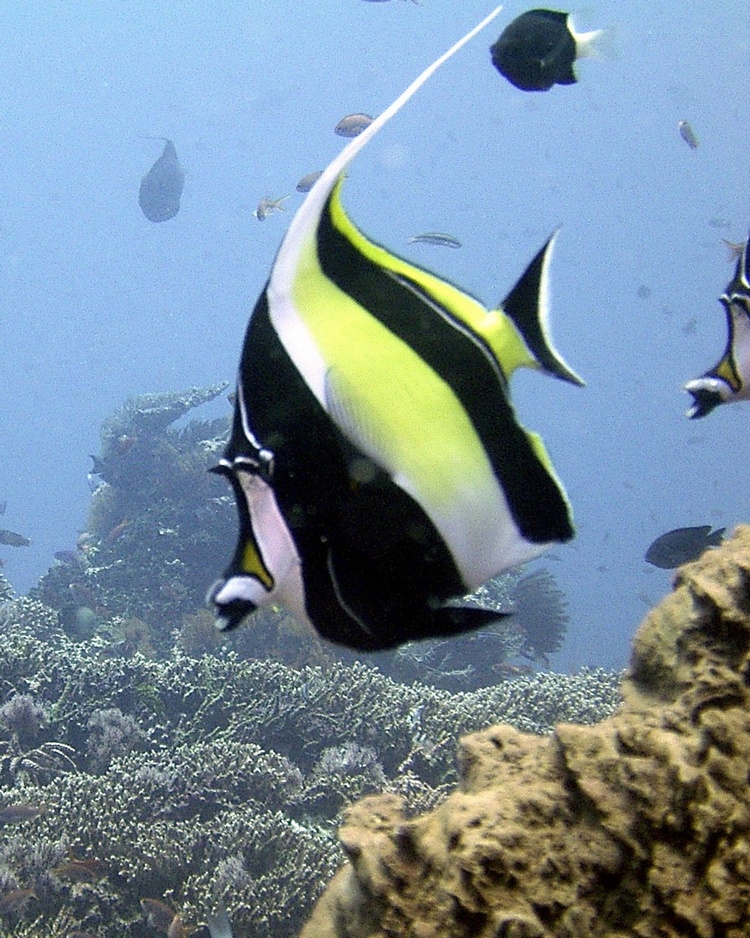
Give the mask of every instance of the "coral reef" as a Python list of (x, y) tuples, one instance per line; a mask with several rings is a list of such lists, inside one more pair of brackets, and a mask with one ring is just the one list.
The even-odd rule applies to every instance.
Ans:
[(392, 794), (371, 796), (350, 809), (340, 837), (349, 861), (336, 876), (302, 932), (302, 938), (396, 938), (516, 937), (521, 938), (685, 938), (739, 938), (749, 933), (750, 903), (750, 527), (742, 527), (724, 545), (678, 571), (675, 591), (650, 613), (635, 638), (630, 668), (623, 682), (623, 703), (615, 715), (593, 727), (558, 724), (550, 737), (529, 736), (506, 724), (485, 729), (460, 741), (460, 788), (429, 814), (409, 821), (402, 800)]
[[(95, 483), (87, 525), (74, 550), (58, 551), (55, 563), (28, 597), (18, 599), (0, 578), (0, 938), (86, 935), (148, 938), (156, 934), (151, 910), (178, 923), (179, 938), (206, 938), (210, 913), (226, 905), (237, 938), (287, 938), (298, 932), (321, 890), (343, 860), (335, 829), (345, 808), (360, 797), (385, 791), (416, 814), (438, 806), (458, 781), (454, 753), (456, 737), (505, 720), (523, 732), (545, 734), (557, 720), (590, 724), (611, 715), (619, 702), (618, 675), (597, 670), (565, 676), (510, 662), (526, 654), (539, 660), (557, 639), (564, 610), (551, 576), (522, 579), (517, 571), (496, 579), (468, 599), (515, 615), (450, 642), (424, 642), (366, 659), (322, 642), (316, 633), (275, 608), (260, 610), (248, 625), (230, 634), (218, 633), (202, 601), (208, 581), (229, 555), (236, 538), (234, 502), (219, 479), (207, 473), (224, 447), (229, 420), (174, 422), (222, 392), (224, 386), (134, 398), (104, 424), (91, 475)], [(529, 579), (539, 587), (525, 604), (521, 592)]]
[[(335, 832), (342, 808), (360, 795), (383, 790), (400, 796), (413, 812), (435, 807), (456, 782), (455, 737), (504, 719), (527, 731), (548, 732), (555, 720), (588, 722), (609, 716), (619, 702), (618, 675), (597, 671), (573, 675), (537, 674), (459, 695), (418, 683), (398, 684), (370, 665), (323, 660), (322, 665), (293, 668), (272, 660), (245, 660), (227, 648), (227, 635), (211, 654), (187, 654), (183, 633), (165, 656), (155, 660), (132, 648), (127, 655), (112, 654), (111, 637), (100, 632), (84, 641), (67, 635), (56, 611), (29, 597), (5, 604), (0, 635), (0, 938), (64, 937), (76, 931), (121, 938), (156, 938), (139, 900), (158, 899), (179, 912), (187, 935), (222, 903), (227, 906), (236, 937), (286, 938), (298, 932), (322, 888), (343, 860)], [(192, 640), (207, 624), (201, 614), (191, 617)]]
[(227, 387), (225, 382), (209, 388), (147, 395), (130, 399), (101, 426), (101, 454), (95, 458), (91, 476), (99, 481), (92, 495), (86, 531), (80, 536), (77, 551), (60, 551), (57, 563), (46, 573), (32, 594), (58, 611), (70, 634), (85, 639), (115, 618), (143, 621), (152, 633), (149, 638), (155, 653), (165, 653), (171, 644), (170, 629), (157, 628), (164, 620), (178, 626), (181, 617), (200, 607), (218, 558), (228, 559), (235, 536), (236, 517), (224, 483), (206, 471), (217, 463), (228, 433), (229, 417), (209, 421), (193, 420), (180, 428), (170, 426), (194, 408), (213, 400)]
[[(57, 611), (66, 634), (81, 642), (97, 636), (107, 638), (111, 654), (126, 657), (137, 651), (155, 659), (171, 653), (173, 631), (181, 630), (183, 647), (190, 653), (218, 652), (224, 640), (216, 634), (209, 616), (201, 608), (210, 581), (229, 557), (237, 535), (234, 502), (224, 483), (206, 470), (216, 465), (228, 437), (229, 417), (210, 421), (192, 420), (180, 428), (172, 424), (221, 394), (227, 385), (220, 383), (211, 387), (133, 397), (101, 425), (101, 453), (93, 458), (91, 477), (95, 484), (86, 525), (75, 550), (62, 550), (31, 595)], [(522, 578), (520, 571), (510, 571), (482, 587), (468, 599), (507, 615), (486, 629), (444, 641), (415, 643), (372, 659), (379, 668), (401, 682), (419, 681), (454, 691), (470, 691), (534, 669), (527, 663), (505, 665), (522, 655), (546, 665), (545, 654), (560, 647), (566, 619), (560, 593), (550, 572), (538, 571)], [(255, 615), (252, 628), (240, 630), (231, 643), (241, 657), (273, 658), (291, 666), (356, 661), (358, 656), (323, 643), (313, 630), (302, 627), (282, 611), (268, 608)], [(0, 577), (0, 600), (13, 598), (12, 592)]]

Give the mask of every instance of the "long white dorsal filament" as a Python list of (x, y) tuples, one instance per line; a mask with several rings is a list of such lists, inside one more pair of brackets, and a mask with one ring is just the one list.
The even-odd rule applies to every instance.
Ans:
[(300, 244), (312, 221), (317, 219), (339, 175), (372, 138), (403, 106), (430, 77), (449, 59), (495, 18), (502, 11), (502, 6), (498, 6), (493, 11), (425, 69), (365, 130), (350, 141), (326, 168), (311, 190), (290, 224), (278, 253), (269, 284), (272, 293), (276, 290), (283, 290), (291, 281)]

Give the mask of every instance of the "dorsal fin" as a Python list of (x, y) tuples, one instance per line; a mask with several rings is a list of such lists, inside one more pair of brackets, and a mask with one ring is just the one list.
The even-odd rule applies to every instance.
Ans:
[(548, 273), (552, 249), (557, 235), (557, 230), (535, 256), (501, 305), (502, 310), (511, 319), (538, 367), (550, 374), (582, 387), (585, 383), (565, 362), (553, 345), (548, 324)]

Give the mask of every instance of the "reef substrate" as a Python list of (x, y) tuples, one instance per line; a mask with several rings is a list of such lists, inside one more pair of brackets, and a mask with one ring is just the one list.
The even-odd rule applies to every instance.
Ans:
[(677, 571), (674, 591), (648, 615), (635, 637), (630, 667), (622, 684), (623, 702), (616, 714), (596, 726), (557, 725), (550, 737), (531, 736), (502, 724), (463, 737), (459, 750), (461, 770), (458, 789), (430, 813), (408, 820), (401, 799), (393, 793), (369, 796), (349, 809), (339, 837), (349, 861), (335, 876), (301, 933), (302, 938), (597, 938), (739, 938), (750, 933), (750, 527), (742, 526), (727, 543)]

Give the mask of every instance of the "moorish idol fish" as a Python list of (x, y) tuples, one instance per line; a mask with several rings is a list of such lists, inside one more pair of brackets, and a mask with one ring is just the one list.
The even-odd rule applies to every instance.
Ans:
[(385, 649), (413, 639), (449, 635), (476, 628), (500, 617), (497, 611), (461, 605), (458, 599), (504, 569), (526, 561), (574, 535), (569, 506), (540, 437), (518, 425), (509, 397), (508, 379), (519, 366), (537, 368), (576, 384), (583, 383), (553, 348), (547, 328), (547, 287), (552, 235), (499, 308), (489, 310), (455, 286), (369, 240), (350, 220), (340, 200), (345, 170), (351, 160), (437, 69), (497, 14), (496, 10), (421, 74), (408, 89), (343, 150), (322, 173), (291, 222), (247, 328), (239, 371), (231, 438), (216, 471), (230, 480), (238, 506), (240, 533), (235, 555), (224, 575), (208, 593), (218, 611), (218, 628), (231, 629), (258, 607), (277, 602), (310, 624), (326, 639), (360, 650)]
[(728, 333), (726, 350), (719, 362), (702, 376), (687, 383), (683, 388), (693, 396), (693, 404), (686, 414), (690, 418), (704, 417), (720, 404), (743, 400), (750, 400), (750, 280), (748, 274), (748, 241), (745, 241), (738, 259), (734, 276), (719, 299), (725, 309)]
[(184, 176), (172, 141), (166, 139), (162, 154), (143, 178), (139, 190), (139, 204), (143, 213), (148, 220), (155, 223), (166, 221), (176, 216), (180, 207), (180, 200), (184, 183)]
[(547, 91), (556, 84), (567, 85), (577, 82), (574, 66), (575, 61), (581, 57), (594, 54), (594, 49), (602, 34), (601, 30), (578, 33), (573, 27), (570, 14), (564, 12), (545, 9), (533, 9), (520, 15), (509, 24), (491, 48), (492, 61), (497, 70), (514, 86), (525, 91)]

